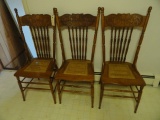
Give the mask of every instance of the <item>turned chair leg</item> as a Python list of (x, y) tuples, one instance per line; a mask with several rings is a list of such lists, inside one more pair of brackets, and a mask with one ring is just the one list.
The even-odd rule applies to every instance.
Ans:
[(100, 94), (99, 107), (99, 109), (101, 109), (101, 105), (103, 96), (104, 91), (104, 87), (103, 83), (101, 83)]
[(61, 105), (61, 95), (60, 84), (60, 80), (57, 80), (57, 88), (58, 92), (59, 102)]
[(138, 99), (136, 101), (137, 103), (135, 108), (134, 113), (136, 113), (141, 99), (142, 93), (144, 86), (140, 86), (140, 90), (138, 92)]
[(52, 84), (53, 78), (50, 78), (49, 82), (50, 88), (54, 102), (56, 105), (56, 101), (55, 90), (53, 90), (53, 88)]
[(94, 83), (91, 83), (91, 106), (93, 109), (94, 105)]
[(25, 101), (25, 97), (23, 88), (21, 83), (20, 78), (19, 76), (15, 77), (17, 78), (18, 84), (21, 91), (22, 96), (23, 100), (24, 101)]

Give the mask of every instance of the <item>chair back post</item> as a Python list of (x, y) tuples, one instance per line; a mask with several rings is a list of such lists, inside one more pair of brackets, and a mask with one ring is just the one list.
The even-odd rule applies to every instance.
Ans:
[(66, 59), (66, 58), (64, 50), (63, 41), (62, 36), (61, 29), (60, 25), (61, 26), (59, 22), (59, 16), (57, 10), (57, 8), (53, 8), (54, 16), (55, 14), (55, 19), (57, 26), (58, 29), (60, 42), (61, 48), (62, 52), (61, 50), (62, 54), (62, 61), (63, 63)]
[(32, 57), (31, 52), (30, 54), (29, 49), (26, 42), (22, 28), (22, 24), (20, 20), (20, 17), (18, 13), (18, 10), (15, 8), (14, 10), (16, 14), (16, 16), (18, 23), (19, 28), (21, 36), (21, 38), (23, 42), (25, 50), (26, 58), (27, 56), (27, 61), (25, 62), (31, 61)]
[(52, 23), (53, 31), (53, 61), (56, 62), (56, 56), (55, 58), (56, 54), (56, 43), (57, 45), (56, 41), (57, 43), (56, 30), (56, 21), (54, 17), (54, 20), (52, 19), (54, 22), (54, 26)]
[(102, 57), (102, 61), (103, 59), (102, 63), (104, 66), (105, 60), (105, 33), (104, 35), (105, 28), (104, 23), (105, 25), (104, 20), (105, 22), (104, 18), (105, 20), (104, 15), (104, 7), (102, 7), (101, 10), (101, 27), (102, 31), (101, 29), (102, 33), (101, 31), (102, 37), (102, 55), (103, 53)]
[(102, 7), (98, 7), (97, 16), (95, 28), (94, 38), (93, 43), (92, 51), (91, 58), (91, 62), (93, 63), (95, 51), (96, 44), (97, 38), (98, 29), (100, 16), (101, 8)]
[(145, 17), (145, 21), (143, 27), (142, 33), (140, 37), (140, 38), (136, 51), (133, 63), (133, 64), (135, 67), (137, 62), (138, 56), (140, 49), (143, 39), (144, 35), (148, 22), (150, 15), (150, 13), (152, 9), (151, 5), (148, 9), (147, 14)]

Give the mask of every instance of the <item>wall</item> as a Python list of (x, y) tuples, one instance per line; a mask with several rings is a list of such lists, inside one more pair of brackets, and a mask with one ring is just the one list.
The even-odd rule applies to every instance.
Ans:
[[(17, 8), (19, 16), (20, 15), (24, 15), (25, 13), (24, 6), (23, 8), (22, 0), (5, 0), (5, 1), (7, 5), (14, 20), (18, 27), (18, 21), (17, 23), (16, 15), (14, 9)], [(35, 56), (36, 56), (35, 48), (34, 47), (32, 39), (31, 41), (32, 37), (31, 39), (31, 34), (29, 28), (28, 27), (24, 27), (24, 29), (23, 27), (24, 35), (26, 38), (27, 43), (30, 50), (31, 48), (32, 52), (32, 55)]]
[[(147, 10), (149, 6), (152, 6), (153, 8), (151, 12), (151, 16), (145, 34), (144, 39), (139, 56), (138, 62), (137, 63), (137, 67), (139, 70), (141, 74), (156, 74), (160, 73), (160, 53), (159, 55), (160, 47), (160, 0), (66, 0), (68, 1), (60, 0), (22, 0), (25, 10), (26, 13), (35, 14), (41, 13), (45, 14), (45, 13), (53, 15), (53, 9), (54, 7), (58, 8), (59, 15), (61, 15), (65, 13), (90, 13), (96, 15), (98, 6), (99, 7), (104, 7), (105, 9), (105, 13), (106, 15), (112, 13), (127, 13), (125, 12), (134, 13), (138, 13), (143, 14), (145, 15)], [(99, 28), (99, 33), (95, 57), (95, 72), (99, 72), (101, 68), (101, 59), (100, 38), (101, 40), (100, 34), (100, 30)], [(60, 57), (58, 57), (58, 61), (60, 61)]]
[(15, 69), (20, 66), (24, 64), (24, 60), (25, 58), (23, 54), (24, 50), (24, 47), (22, 45), (19, 32), (15, 24), (9, 11), (7, 6), (6, 5), (4, 0), (0, 0), (0, 57), (2, 62), (4, 66), (4, 68), (9, 69)]

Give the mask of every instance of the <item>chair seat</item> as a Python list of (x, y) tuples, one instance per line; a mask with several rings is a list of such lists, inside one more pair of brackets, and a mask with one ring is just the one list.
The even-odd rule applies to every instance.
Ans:
[(54, 70), (54, 63), (53, 59), (34, 59), (22, 68), (17, 71), (14, 75), (17, 76), (27, 77), (34, 78), (50, 78), (50, 77), (52, 74)]
[(122, 63), (116, 62), (105, 62), (104, 69), (104, 70), (102, 74), (102, 78), (101, 79), (104, 84), (112, 84), (127, 85), (127, 86), (132, 85), (141, 86), (145, 86), (145, 83), (142, 77), (141, 76), (134, 67), (131, 63), (126, 62)]
[(92, 61), (86, 60), (66, 60), (62, 65), (60, 69), (58, 71), (55, 77), (57, 79), (62, 80), (66, 80), (67, 77), (67, 80), (72, 81), (81, 81), (85, 80), (83, 81), (93, 82), (94, 80), (94, 71), (93, 66), (91, 62)]

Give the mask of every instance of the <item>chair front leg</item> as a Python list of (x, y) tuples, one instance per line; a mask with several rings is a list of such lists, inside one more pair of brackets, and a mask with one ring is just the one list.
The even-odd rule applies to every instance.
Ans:
[(100, 95), (99, 105), (99, 109), (101, 109), (101, 105), (103, 96), (104, 90), (104, 84), (101, 82)]
[(137, 103), (135, 108), (134, 113), (136, 113), (141, 99), (142, 93), (144, 86), (140, 86), (140, 89), (138, 91), (138, 99), (136, 101)]
[(24, 101), (25, 101), (25, 97), (23, 88), (21, 83), (20, 78), (19, 76), (16, 76), (19, 87), (20, 88), (23, 100)]
[(53, 79), (54, 78), (50, 77), (49, 84), (52, 95), (54, 102), (56, 105), (56, 101), (55, 90), (53, 88), (53, 87), (52, 83)]
[(57, 88), (58, 92), (59, 102), (61, 105), (61, 95), (60, 84), (60, 80), (57, 80)]
[(91, 86), (91, 106), (93, 109), (94, 105), (94, 83), (92, 81)]

